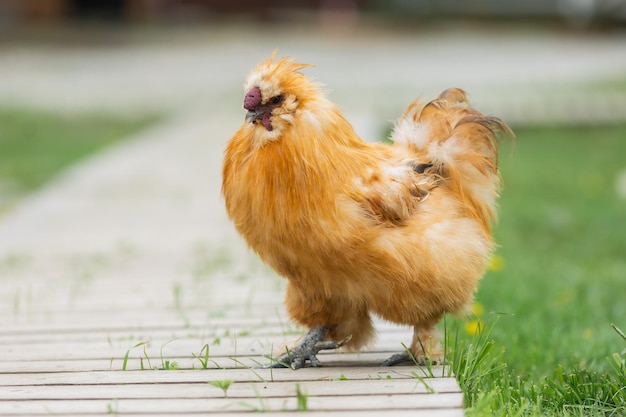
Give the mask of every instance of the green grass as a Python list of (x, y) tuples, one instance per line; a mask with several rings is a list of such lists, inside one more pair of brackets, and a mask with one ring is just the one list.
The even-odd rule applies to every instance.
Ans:
[(62, 170), (78, 160), (133, 133), (155, 121), (157, 117), (124, 117), (94, 114), (88, 115), (62, 115), (40, 110), (8, 108), (0, 108), (0, 200), (21, 195), (39, 187)]
[[(516, 415), (611, 416), (626, 415), (626, 373), (623, 362), (626, 343), (610, 324), (626, 329), (626, 157), (626, 125), (617, 127), (516, 129), (517, 138), (509, 145), (504, 145), (500, 160), (505, 186), (500, 205), (500, 222), (496, 229), (499, 265), (487, 274), (479, 289), (477, 299), (484, 309), (482, 320), (491, 312), (503, 313), (495, 326), (489, 329), (489, 337), (479, 341), (461, 331), (457, 345), (456, 373), (466, 392), (470, 415)], [(468, 375), (461, 375), (479, 350), (489, 344), (490, 351)], [(459, 354), (470, 356), (470, 360), (459, 358)], [(505, 364), (506, 369), (494, 369)]]
[(228, 397), (227, 392), (230, 387), (235, 381), (233, 380), (213, 380), (215, 381), (210, 381), (207, 383), (222, 390), (224, 394), (224, 397)]

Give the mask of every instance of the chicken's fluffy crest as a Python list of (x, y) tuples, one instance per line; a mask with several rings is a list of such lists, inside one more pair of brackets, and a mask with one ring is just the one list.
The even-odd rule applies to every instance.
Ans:
[(301, 73), (302, 69), (313, 66), (312, 64), (300, 63), (296, 63), (293, 58), (287, 57), (283, 57), (276, 59), (276, 51), (274, 51), (269, 59), (259, 62), (255, 68), (249, 74), (244, 84), (244, 89), (246, 92), (255, 87), (260, 87), (263, 97), (272, 97), (286, 90), (293, 90), (297, 87), (312, 83)]

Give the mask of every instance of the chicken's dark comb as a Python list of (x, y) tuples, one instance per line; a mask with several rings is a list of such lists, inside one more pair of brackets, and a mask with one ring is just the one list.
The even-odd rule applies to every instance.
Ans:
[(247, 110), (251, 110), (255, 109), (260, 105), (262, 100), (260, 88), (256, 87), (248, 92), (245, 97), (243, 107)]

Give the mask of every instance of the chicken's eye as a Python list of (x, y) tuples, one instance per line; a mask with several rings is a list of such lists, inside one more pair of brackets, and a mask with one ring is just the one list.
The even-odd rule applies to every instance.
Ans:
[(284, 97), (282, 94), (280, 95), (275, 96), (269, 100), (272, 105), (277, 105), (279, 104), (283, 101)]

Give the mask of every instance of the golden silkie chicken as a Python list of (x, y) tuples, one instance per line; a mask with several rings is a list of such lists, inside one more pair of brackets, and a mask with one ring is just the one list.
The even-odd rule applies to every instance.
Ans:
[(470, 303), (494, 247), (491, 233), (500, 183), (497, 161), (497, 136), (510, 130), (500, 119), (484, 115), (469, 106), (464, 91), (450, 88), (425, 105), (418, 101), (412, 103), (397, 123), (392, 134), (393, 145), (363, 142), (340, 112), (322, 93), (319, 86), (300, 72), (307, 65), (273, 57), (258, 64), (245, 81), (245, 122), (229, 141), (224, 156), (222, 192), (229, 217), (248, 244), (273, 270), (287, 279), (285, 304), (290, 318), (310, 331), (276, 361), (275, 366), (303, 367), (308, 360), (311, 366), (319, 366), (318, 351), (343, 346), (354, 351), (371, 342), (375, 333), (371, 316), (415, 328), (410, 351), (394, 355), (382, 364), (391, 365), (411, 359), (436, 363), (443, 356), (435, 327), (445, 313), (462, 312)]

